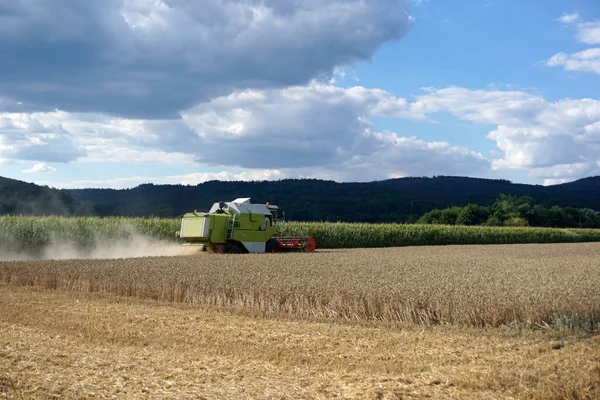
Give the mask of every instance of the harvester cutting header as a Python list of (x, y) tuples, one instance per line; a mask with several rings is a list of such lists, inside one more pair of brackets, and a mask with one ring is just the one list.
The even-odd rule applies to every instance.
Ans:
[(250, 198), (239, 198), (229, 202), (216, 202), (207, 213), (195, 211), (191, 213), (187, 213), (182, 217), (180, 231), (176, 233), (185, 246), (199, 246), (202, 250), (217, 253), (271, 253), (289, 251), (302, 251), (313, 252), (317, 245), (312, 237), (282, 236), (278, 226), (278, 206), (268, 204), (250, 204)]

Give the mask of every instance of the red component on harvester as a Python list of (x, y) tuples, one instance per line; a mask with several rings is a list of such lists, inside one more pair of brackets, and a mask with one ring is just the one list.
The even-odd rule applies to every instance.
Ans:
[(303, 250), (309, 252), (315, 251), (316, 245), (315, 239), (311, 237), (303, 238), (295, 237), (277, 237), (276, 239), (279, 245), (282, 250)]
[(294, 238), (278, 238), (278, 240), (281, 246), (285, 248), (297, 248), (301, 246), (301, 244), (298, 238), (296, 237), (292, 237)]

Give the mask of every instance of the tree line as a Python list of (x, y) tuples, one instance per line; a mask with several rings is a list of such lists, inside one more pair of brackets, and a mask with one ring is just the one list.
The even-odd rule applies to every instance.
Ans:
[(435, 209), (424, 214), (416, 223), (421, 224), (470, 225), (503, 226), (521, 226), (544, 227), (573, 228), (600, 228), (600, 213), (588, 208), (560, 207), (555, 205), (550, 207), (539, 204), (530, 196), (517, 196), (501, 194), (491, 206), (484, 206), (476, 204), (468, 204), (462, 207), (458, 206), (449, 207), (444, 209)]

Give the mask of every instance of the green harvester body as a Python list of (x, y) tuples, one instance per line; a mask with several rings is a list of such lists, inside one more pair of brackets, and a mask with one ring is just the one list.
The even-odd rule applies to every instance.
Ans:
[(304, 251), (314, 251), (315, 243), (313, 237), (293, 237), (287, 238), (281, 237), (277, 226), (278, 218), (278, 207), (274, 205), (250, 203), (250, 198), (239, 198), (231, 202), (216, 202), (207, 213), (197, 212), (187, 213), (182, 216), (180, 230), (176, 235), (182, 240), (182, 245), (193, 246), (198, 246), (203, 250), (219, 253), (259, 253), (297, 250)]

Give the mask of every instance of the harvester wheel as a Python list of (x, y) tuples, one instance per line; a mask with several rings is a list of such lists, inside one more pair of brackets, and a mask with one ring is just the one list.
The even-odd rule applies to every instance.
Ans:
[(265, 247), (265, 252), (268, 253), (276, 253), (281, 252), (281, 248), (278, 241), (276, 239), (272, 238), (266, 242)]
[(314, 252), (316, 248), (316, 242), (314, 238), (309, 236), (306, 240), (305, 246), (305, 250), (308, 252)]
[(221, 254), (225, 253), (226, 251), (226, 246), (223, 244), (211, 244), (210, 246), (210, 250), (212, 253)]
[(234, 245), (229, 245), (227, 253), (232, 254), (239, 254), (243, 253), (243, 252), (242, 248), (238, 245)]

